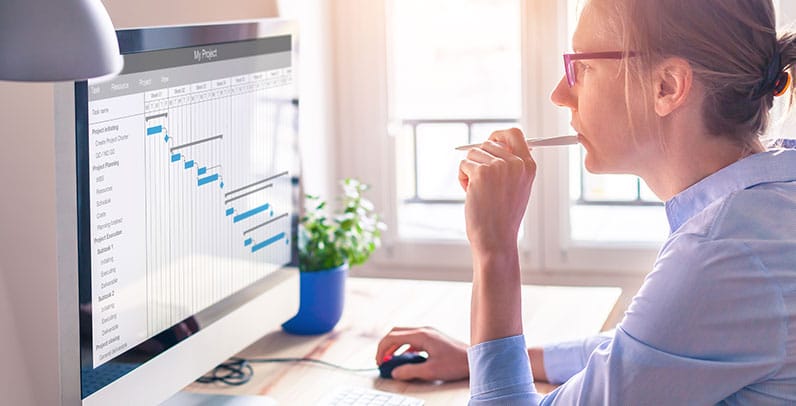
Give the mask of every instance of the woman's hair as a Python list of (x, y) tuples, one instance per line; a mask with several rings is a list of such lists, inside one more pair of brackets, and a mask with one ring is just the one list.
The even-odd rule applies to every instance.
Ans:
[[(777, 38), (775, 11), (771, 0), (599, 0), (600, 6), (615, 16), (625, 50), (637, 53), (638, 57), (624, 59), (627, 83), (633, 74), (637, 79), (649, 79), (654, 64), (668, 57), (681, 57), (692, 65), (695, 78), (705, 89), (703, 115), (707, 129), (711, 134), (729, 137), (748, 145), (766, 130), (777, 84), (784, 86), (782, 73), (789, 70), (792, 77), (796, 71), (796, 33), (786, 33)], [(796, 98), (791, 84), (791, 105)], [(652, 83), (648, 80), (639, 80), (640, 83)]]

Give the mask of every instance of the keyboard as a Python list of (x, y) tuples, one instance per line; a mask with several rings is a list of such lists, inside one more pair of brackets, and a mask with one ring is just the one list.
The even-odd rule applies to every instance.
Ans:
[(364, 406), (420, 406), (424, 404), (424, 401), (420, 399), (402, 395), (368, 388), (356, 387), (342, 387), (332, 392), (323, 399), (318, 405), (325, 406), (349, 405)]

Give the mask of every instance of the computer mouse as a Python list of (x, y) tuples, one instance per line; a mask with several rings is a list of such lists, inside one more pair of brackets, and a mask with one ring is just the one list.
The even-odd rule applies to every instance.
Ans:
[(392, 379), (392, 372), (394, 368), (408, 363), (415, 364), (426, 362), (427, 358), (419, 353), (415, 352), (406, 352), (399, 355), (387, 356), (379, 367), (380, 374), (381, 378)]

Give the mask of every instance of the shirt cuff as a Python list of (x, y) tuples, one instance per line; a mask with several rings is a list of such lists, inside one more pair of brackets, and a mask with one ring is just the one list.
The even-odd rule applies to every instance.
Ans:
[(612, 330), (601, 334), (583, 339), (570, 341), (543, 346), (544, 364), (545, 373), (550, 383), (555, 384), (560, 384), (565, 382), (584, 368), (592, 352), (599, 346), (605, 342), (613, 339), (614, 331)]
[(497, 397), (519, 393), (535, 393), (528, 355), (523, 334), (484, 342), (468, 348), (468, 360), (470, 371), (470, 381), (471, 399), (477, 399), (484, 397), (493, 399)]

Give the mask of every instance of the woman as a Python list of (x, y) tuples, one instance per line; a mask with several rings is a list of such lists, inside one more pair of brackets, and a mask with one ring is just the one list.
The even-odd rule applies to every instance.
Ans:
[[(575, 53), (565, 56), (566, 73), (552, 94), (553, 102), (572, 111), (572, 124), (587, 152), (585, 166), (594, 173), (631, 173), (641, 177), (665, 204), (671, 231), (653, 268), (614, 333), (530, 352), (535, 377), (563, 384), (545, 397), (535, 391), (522, 331), (517, 233), (531, 190), (536, 168), (519, 129), (495, 132), (480, 148), (472, 149), (460, 165), (459, 180), (466, 192), (465, 215), (474, 260), (471, 345), (467, 352), (473, 404), (615, 404), (619, 405), (796, 404), (796, 150), (766, 150), (758, 138), (765, 130), (774, 96), (793, 91), (789, 73), (796, 62), (796, 34), (776, 36), (772, 0), (590, 0), (585, 6), (572, 42)], [(462, 360), (463, 346), (432, 330), (396, 329), (380, 342), (377, 360), (404, 342), (430, 353), (429, 362), (393, 371), (398, 378), (455, 379), (469, 374)]]

